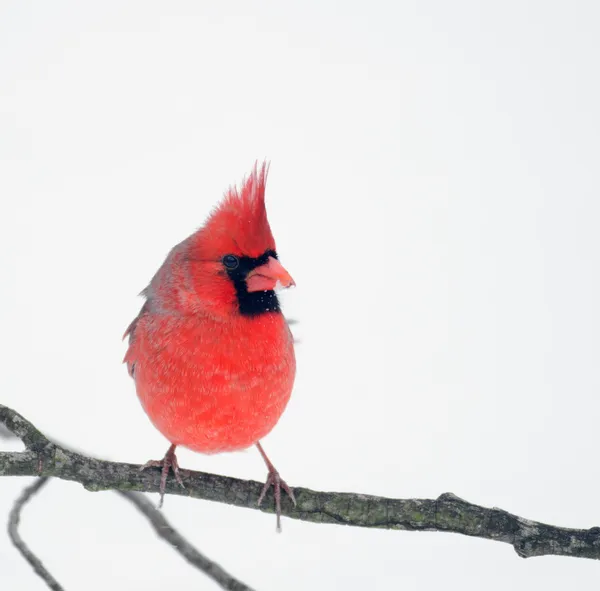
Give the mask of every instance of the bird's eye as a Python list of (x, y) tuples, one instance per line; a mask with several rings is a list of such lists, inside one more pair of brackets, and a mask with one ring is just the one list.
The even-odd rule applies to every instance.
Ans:
[(222, 260), (222, 261), (224, 265), (227, 269), (232, 270), (236, 269), (239, 265), (239, 260), (236, 256), (232, 255), (225, 255)]

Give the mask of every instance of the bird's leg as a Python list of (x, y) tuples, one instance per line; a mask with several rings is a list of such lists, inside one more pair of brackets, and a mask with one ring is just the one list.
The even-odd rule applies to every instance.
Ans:
[(180, 475), (178, 461), (175, 453), (176, 445), (172, 443), (162, 460), (150, 460), (140, 468), (140, 472), (150, 467), (157, 467), (161, 469), (160, 494), (160, 500), (158, 506), (159, 510), (162, 507), (163, 503), (169, 469), (172, 469), (177, 482), (181, 485), (182, 488), (185, 488)]
[(258, 500), (258, 505), (261, 504), (267, 492), (272, 484), (274, 487), (274, 491), (277, 525), (277, 532), (281, 532), (281, 490), (283, 489), (288, 495), (296, 507), (296, 502), (293, 491), (281, 477), (267, 456), (259, 441), (255, 444), (268, 468), (268, 474), (267, 479)]

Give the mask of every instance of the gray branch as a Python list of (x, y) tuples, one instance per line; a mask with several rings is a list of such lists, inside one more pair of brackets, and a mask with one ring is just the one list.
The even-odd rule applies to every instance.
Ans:
[[(254, 591), (250, 587), (236, 579), (228, 573), (219, 565), (209, 559), (201, 553), (183, 536), (173, 527), (159, 510), (142, 494), (129, 491), (116, 490), (115, 492), (131, 502), (148, 520), (158, 536), (167, 542), (193, 566), (210, 578), (227, 591)], [(15, 503), (9, 515), (8, 528), (9, 537), (17, 549), (34, 570), (53, 591), (64, 591), (63, 587), (55, 579), (21, 537), (18, 529), (22, 510), (29, 500), (43, 488), (50, 479), (43, 475), (26, 487)]]
[[(146, 498), (142, 494), (128, 491), (115, 490), (115, 492), (131, 502), (148, 520), (154, 529), (157, 535), (167, 542), (191, 564), (217, 583), (227, 591), (253, 591), (252, 589), (229, 574), (222, 567), (199, 552), (185, 537), (178, 533), (159, 510)], [(23, 508), (35, 494), (39, 492), (49, 481), (48, 477), (42, 476), (26, 487), (15, 503), (9, 515), (8, 528), (9, 537), (17, 549), (34, 570), (53, 591), (64, 591), (62, 587), (45, 567), (41, 561), (22, 539), (19, 532), (20, 517)]]
[(200, 570), (226, 590), (231, 591), (253, 591), (252, 589), (229, 574), (219, 565), (202, 554), (184, 537), (174, 529), (161, 512), (143, 495), (129, 491), (117, 490), (116, 492), (131, 502), (148, 520), (159, 537), (165, 540), (191, 564)]
[[(488, 508), (469, 503), (448, 492), (435, 499), (395, 499), (352, 493), (321, 492), (294, 487), (297, 504), (295, 508), (287, 497), (282, 500), (282, 514), (290, 518), (317, 523), (328, 523), (360, 527), (420, 531), (450, 532), (508, 543), (513, 546), (518, 555), (525, 558), (546, 555), (560, 555), (584, 558), (600, 559), (600, 527), (585, 529), (563, 528), (525, 519), (496, 508)], [(140, 472), (140, 465), (104, 461), (79, 454), (50, 441), (23, 417), (11, 409), (0, 405), (0, 421), (25, 443), (25, 452), (0, 452), (0, 476), (51, 476), (80, 483), (90, 491), (111, 490), (150, 492), (158, 493), (160, 476), (158, 469)], [(167, 482), (167, 493), (223, 503), (270, 513), (274, 513), (273, 492), (269, 493), (260, 508), (256, 506), (263, 484), (253, 481), (247, 481), (206, 473), (181, 470), (185, 490), (172, 479)]]
[(41, 477), (25, 488), (22, 493), (16, 501), (9, 515), (8, 526), (8, 532), (11, 540), (17, 549), (30, 565), (36, 574), (42, 578), (48, 587), (54, 591), (64, 591), (62, 587), (45, 567), (41, 561), (33, 552), (24, 541), (19, 532), (20, 515), (23, 508), (27, 503), (48, 481), (48, 477)]

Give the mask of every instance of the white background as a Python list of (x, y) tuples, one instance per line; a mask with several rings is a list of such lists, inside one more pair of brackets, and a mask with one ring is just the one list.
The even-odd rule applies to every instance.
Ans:
[[(4, 0), (0, 5), (0, 401), (20, 411), (48, 434), (102, 458), (133, 462), (161, 456), (168, 445), (144, 416), (121, 360), (126, 347), (119, 338), (142, 304), (137, 296), (173, 245), (197, 228), (230, 183), (239, 182), (258, 158), (272, 161), (266, 198), (281, 258), (299, 286), (283, 298), (287, 315), (297, 319), (299, 376), (290, 406), (264, 446), (290, 485), (402, 497), (435, 497), (448, 490), (469, 500), (558, 525), (585, 528), (600, 524), (598, 425), (600, 377), (599, 107), (599, 3), (550, 1), (194, 2), (33, 2)], [(581, 588), (598, 584), (597, 562), (553, 557), (520, 560), (509, 545), (448, 534), (364, 530), (284, 521), (284, 535), (275, 535), (273, 515), (168, 496), (165, 514), (202, 550), (258, 590), (349, 589), (486, 590)], [(216, 588), (155, 537), (143, 519), (114, 493), (89, 493), (76, 484), (55, 481), (25, 512), (22, 531), (54, 574), (69, 590)], [(207, 458), (182, 450), (179, 461), (185, 467), (262, 480), (266, 472), (256, 450)], [(3, 535), (0, 539), (0, 585), (4, 589), (44, 589)], [(0, 481), (0, 515), (6, 514), (27, 478)]]

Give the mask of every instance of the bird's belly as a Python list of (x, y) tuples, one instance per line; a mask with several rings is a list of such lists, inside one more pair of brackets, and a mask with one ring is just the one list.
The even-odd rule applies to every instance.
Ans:
[(229, 347), (216, 346), (207, 339), (187, 340), (184, 347), (172, 335), (169, 343), (146, 356), (146, 360), (136, 362), (135, 371), (136, 390), (144, 409), (155, 426), (170, 442), (204, 453), (239, 450), (249, 447), (270, 432), (282, 414), (289, 400), (295, 376), (295, 360), (291, 336), (286, 326), (279, 336), (269, 335), (269, 339), (261, 339), (259, 335), (253, 335), (252, 342), (244, 343), (244, 338), (231, 339)]

